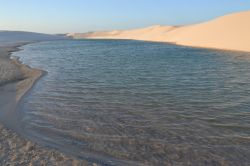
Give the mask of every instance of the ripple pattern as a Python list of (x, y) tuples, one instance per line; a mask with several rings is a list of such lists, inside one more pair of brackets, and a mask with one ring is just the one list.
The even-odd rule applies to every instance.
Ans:
[(37, 84), (31, 94), (25, 98), (22, 104), (22, 124), (27, 134), (37, 141), (40, 141), (49, 146), (55, 146), (61, 150), (79, 157), (87, 157), (100, 160), (102, 164), (111, 165), (126, 163), (132, 165), (250, 165), (250, 61), (248, 53), (198, 49), (158, 43), (121, 40), (89, 40), (71, 41), (62, 41), (44, 42), (25, 46), (23, 51), (16, 53), (25, 64), (48, 71), (47, 75)]

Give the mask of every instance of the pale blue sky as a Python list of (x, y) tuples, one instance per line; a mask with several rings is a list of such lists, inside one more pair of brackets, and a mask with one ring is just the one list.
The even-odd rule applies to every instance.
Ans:
[(19, 30), (49, 33), (81, 32), (101, 30), (126, 29), (142, 27), (158, 24), (167, 25), (178, 25), (195, 23), (204, 21), (229, 13), (245, 10), (250, 10), (250, 0), (0, 0), (0, 30)]

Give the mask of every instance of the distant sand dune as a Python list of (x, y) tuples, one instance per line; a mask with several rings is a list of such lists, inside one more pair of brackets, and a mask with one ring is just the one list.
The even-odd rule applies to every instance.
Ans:
[(75, 33), (67, 34), (67, 36), (72, 37), (75, 39), (89, 38), (96, 39), (132, 39), (137, 40), (156, 41), (161, 41), (166, 33), (176, 28), (172, 26), (167, 26), (155, 25), (157, 26), (153, 26), (145, 28), (132, 30), (127, 30), (119, 31), (117, 30), (108, 32), (102, 31), (104, 32), (100, 32), (80, 33)]
[(8, 46), (13, 44), (14, 43), (22, 43), (35, 42), (44, 41), (61, 40), (66, 38), (58, 35), (53, 35), (38, 33), (31, 32), (15, 31), (6, 31), (0, 30), (0, 46)]
[(118, 31), (104, 32), (81, 33), (77, 33), (67, 34), (71, 37), (77, 39), (87, 38), (94, 39), (129, 39), (150, 41), (171, 42), (181, 45), (199, 47), (234, 50), (250, 52), (250, 11), (227, 15), (208, 22), (193, 25), (177, 27), (171, 26), (161, 26), (159, 25), (141, 29), (131, 30)]

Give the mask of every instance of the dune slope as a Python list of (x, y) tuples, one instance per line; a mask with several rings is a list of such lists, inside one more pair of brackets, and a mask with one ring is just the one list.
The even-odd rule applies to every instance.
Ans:
[(246, 12), (243, 12), (229, 15), (215, 19), (215, 20), (200, 24), (189, 26), (182, 27), (171, 32), (166, 36), (167, 41), (172, 42), (183, 45), (192, 46), (206, 47), (211, 48), (226, 49), (244, 51), (250, 51), (250, 11)]
[(58, 40), (65, 39), (65, 38), (60, 36), (54, 35), (45, 34), (39, 33), (30, 32), (16, 31), (1, 31), (0, 29), (0, 46), (3, 46), (15, 43), (28, 42), (46, 41), (54, 40)]
[(141, 29), (122, 31), (100, 32), (95, 32), (82, 34), (72, 33), (67, 36), (77, 39), (85, 38), (106, 39), (130, 39), (150, 41), (171, 42), (181, 45), (221, 49), (227, 49), (232, 50), (245, 51), (250, 52), (250, 11), (246, 11), (244, 12), (236, 13), (224, 16), (208, 22), (193, 25), (177, 27), (171, 26), (159, 26), (159, 25)]
[(169, 26), (165, 26), (155, 25), (157, 26), (153, 26), (145, 28), (132, 30), (116, 31), (118, 30), (107, 32), (94, 32), (86, 33), (80, 34), (82, 33), (76, 33), (68, 34), (68, 36), (73, 38), (76, 39), (88, 38), (97, 39), (132, 39), (137, 40), (156, 41), (161, 41), (163, 36), (168, 32), (174, 29), (175, 29), (175, 27)]

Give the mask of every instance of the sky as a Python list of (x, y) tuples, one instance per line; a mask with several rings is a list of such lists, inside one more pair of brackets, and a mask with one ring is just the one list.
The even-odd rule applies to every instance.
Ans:
[(16, 30), (38, 32), (54, 34), (55, 33), (80, 32), (98, 31), (102, 30), (131, 29), (149, 26), (157, 24), (164, 25), (182, 25), (202, 22), (230, 13), (241, 11), (250, 10), (250, 0), (0, 0), (0, 30)]

